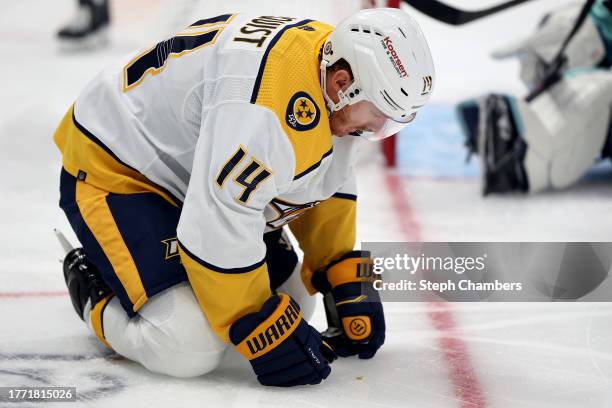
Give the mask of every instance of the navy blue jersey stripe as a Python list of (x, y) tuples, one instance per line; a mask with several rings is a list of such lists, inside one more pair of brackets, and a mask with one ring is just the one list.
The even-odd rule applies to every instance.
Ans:
[(216, 272), (227, 274), (238, 274), (247, 273), (252, 271), (262, 266), (265, 262), (265, 258), (255, 264), (244, 267), (232, 268), (222, 268), (215, 265), (209, 263), (201, 259), (188, 250), (184, 244), (179, 240), (179, 244), (181, 249), (191, 258), (206, 268), (212, 270)]
[(357, 195), (352, 194), (340, 193), (337, 193), (333, 194), (333, 197), (344, 199), (346, 199), (356, 201), (357, 199)]
[(297, 23), (289, 25), (280, 30), (270, 42), (265, 52), (261, 62), (256, 80), (254, 86), (251, 98), (250, 103), (255, 103), (257, 98), (263, 75), (269, 54), (272, 49), (281, 37), (288, 29), (296, 27), (307, 24), (314, 20), (308, 19), (297, 22)]
[(294, 177), (293, 179), (294, 181), (306, 175), (320, 166), (321, 163), (326, 157), (330, 156), (333, 152), (333, 148), (330, 149), (330, 150), (323, 155), (319, 161), (308, 168)]
[(95, 143), (105, 151), (118, 162), (124, 166), (129, 168), (134, 171), (139, 172), (136, 169), (124, 162), (116, 156), (114, 152), (113, 152), (102, 142), (94, 135), (82, 125), (78, 122), (75, 116), (74, 110), (73, 109), (72, 118), (74, 123), (77, 128), (91, 140)]
[(194, 23), (189, 26), (191, 27), (196, 27), (198, 26), (211, 24), (218, 23), (225, 23), (235, 14), (225, 14), (214, 17), (205, 19), (203, 19), (199, 20)]

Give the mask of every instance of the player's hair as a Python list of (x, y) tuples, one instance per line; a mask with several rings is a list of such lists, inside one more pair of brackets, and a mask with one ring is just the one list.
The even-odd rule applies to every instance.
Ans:
[[(335, 72), (339, 70), (345, 70), (349, 73), (351, 81), (354, 79), (353, 73), (349, 63), (343, 58), (341, 58), (327, 68), (328, 72)], [(323, 47), (319, 52), (318, 58), (319, 62), (320, 63), (322, 59), (322, 55)]]
[(352, 81), (354, 79), (353, 74), (351, 68), (349, 64), (345, 59), (341, 58), (326, 69), (330, 72), (335, 72), (339, 70), (346, 70), (349, 74)]

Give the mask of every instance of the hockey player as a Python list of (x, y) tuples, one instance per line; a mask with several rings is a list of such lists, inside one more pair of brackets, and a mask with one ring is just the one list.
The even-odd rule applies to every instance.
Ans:
[(94, 45), (97, 43), (104, 43), (106, 40), (106, 31), (110, 22), (109, 7), (108, 0), (79, 0), (76, 14), (68, 24), (60, 29), (57, 33), (58, 40), (68, 43), (76, 43), (81, 44), (86, 43), (90, 43)]
[[(469, 149), (480, 154), (483, 194), (513, 192), (535, 193), (548, 189), (559, 189), (572, 185), (588, 171), (598, 159), (612, 157), (611, 117), (612, 105), (612, 4), (610, 0), (598, 0), (590, 11), (590, 15), (570, 42), (565, 52), (566, 63), (562, 68), (562, 79), (529, 102), (507, 95), (492, 94), (479, 99), (465, 102), (458, 107), (459, 117), (463, 123)], [(552, 61), (574, 24), (581, 8), (580, 4), (573, 4), (545, 16), (533, 35), (494, 53), (497, 58), (519, 57), (521, 65), (521, 79), (531, 91), (543, 81), (547, 65)]]
[[(155, 372), (181, 377), (201, 376), (217, 367), (228, 342), (249, 360), (258, 379), (263, 385), (284, 386), (319, 383), (331, 373), (328, 363), (337, 355), (372, 358), (385, 340), (385, 321), (379, 295), (373, 288), (367, 252), (354, 251), (356, 198), (354, 166), (358, 149), (365, 139), (383, 139), (407, 125), (431, 95), (435, 74), (429, 48), (416, 22), (398, 9), (374, 9), (357, 12), (334, 29), (322, 22), (284, 17), (227, 14), (198, 21), (176, 36), (108, 67), (81, 93), (53, 136), (63, 156), (60, 204), (83, 246), (66, 256), (64, 274), (76, 312), (102, 342), (120, 354)], [(325, 339), (308, 324), (317, 291), (334, 300), (339, 329)], [(305, 255), (301, 265), (281, 227), (288, 223)]]

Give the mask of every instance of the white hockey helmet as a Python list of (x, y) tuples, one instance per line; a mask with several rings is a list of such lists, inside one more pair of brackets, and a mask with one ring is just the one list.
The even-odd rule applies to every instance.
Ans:
[[(348, 105), (364, 100), (372, 102), (388, 119), (383, 128), (375, 132), (361, 132), (363, 136), (371, 140), (379, 140), (397, 133), (413, 119), (418, 109), (427, 102), (433, 90), (435, 74), (433, 60), (426, 40), (417, 22), (402, 10), (391, 8), (375, 8), (362, 10), (342, 21), (332, 32), (323, 46), (321, 65), (321, 85), (328, 107), (332, 113)], [(339, 102), (335, 104), (326, 92), (326, 68), (343, 59), (350, 65), (354, 79), (347, 89), (338, 92)]]

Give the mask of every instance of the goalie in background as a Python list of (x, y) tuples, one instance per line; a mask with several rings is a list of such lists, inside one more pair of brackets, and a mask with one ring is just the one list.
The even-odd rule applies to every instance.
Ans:
[(60, 41), (66, 44), (74, 44), (94, 46), (99, 45), (103, 45), (108, 42), (107, 31), (110, 21), (109, 7), (108, 0), (78, 0), (78, 7), (76, 13), (70, 21), (57, 32), (57, 36)]
[[(466, 144), (470, 152), (480, 155), (483, 194), (516, 192), (531, 193), (568, 187), (580, 179), (598, 160), (612, 158), (611, 116), (612, 102), (612, 0), (599, 0), (593, 6), (588, 17), (568, 44), (560, 80), (529, 102), (509, 95), (491, 94), (461, 103), (456, 109), (466, 137)], [(499, 59), (518, 57), (521, 65), (521, 79), (531, 92), (544, 80), (547, 65), (551, 63), (574, 24), (582, 6), (577, 3), (551, 12), (543, 17), (535, 33), (528, 37), (493, 53), (494, 57)]]

